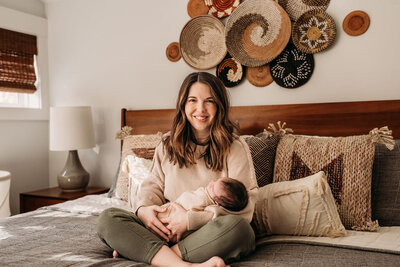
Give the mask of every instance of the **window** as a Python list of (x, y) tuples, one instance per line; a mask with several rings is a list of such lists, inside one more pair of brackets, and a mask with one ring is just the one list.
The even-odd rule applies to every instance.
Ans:
[(41, 107), (41, 103), (40, 99), (41, 99), (39, 92), (37, 92), (34, 94), (19, 93), (5, 92), (0, 92), (0, 107), (11, 108), (31, 108), (40, 109)]
[(36, 57), (37, 53), (37, 41), (35, 36), (0, 28), (0, 107), (41, 108), (41, 101), (40, 90), (36, 90), (40, 87), (40, 82), (37, 75)]

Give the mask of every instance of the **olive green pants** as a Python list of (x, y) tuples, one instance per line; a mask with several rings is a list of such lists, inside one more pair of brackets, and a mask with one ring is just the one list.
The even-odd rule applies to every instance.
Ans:
[[(178, 246), (184, 261), (193, 262), (203, 262), (214, 256), (220, 256), (227, 263), (237, 260), (251, 253), (255, 248), (255, 235), (249, 223), (240, 216), (236, 215), (228, 215), (224, 216), (220, 216), (211, 221), (179, 242)], [(134, 213), (120, 209), (114, 208), (110, 208), (103, 211), (100, 215), (98, 225), (98, 234), (101, 240), (110, 247), (118, 251), (121, 256), (133, 260), (143, 262), (150, 264), (151, 260), (161, 248), (164, 245), (168, 246), (168, 244), (146, 228), (140, 220)]]

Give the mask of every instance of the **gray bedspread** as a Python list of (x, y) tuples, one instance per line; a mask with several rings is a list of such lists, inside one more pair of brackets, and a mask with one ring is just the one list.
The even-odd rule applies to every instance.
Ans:
[[(92, 214), (88, 213), (76, 212), (47, 208), (23, 214), (0, 220), (0, 266), (147, 266), (146, 264), (138, 263), (121, 258), (115, 259), (111, 258), (112, 250), (101, 242), (96, 233), (97, 213)], [(232, 263), (232, 266), (400, 266), (400, 255), (333, 247), (291, 243), (275, 243), (260, 245), (253, 254), (239, 262)]]

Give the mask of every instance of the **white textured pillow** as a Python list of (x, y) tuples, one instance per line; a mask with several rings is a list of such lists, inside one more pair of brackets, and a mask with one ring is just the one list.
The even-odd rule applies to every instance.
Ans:
[(117, 178), (115, 188), (115, 193), (114, 197), (126, 201), (128, 200), (128, 196), (129, 178), (126, 172), (122, 170), (122, 165), (128, 155), (133, 155), (137, 156), (141, 158), (152, 160), (154, 153), (155, 149), (160, 142), (161, 142), (162, 134), (160, 132), (156, 134), (142, 135), (128, 135), (123, 138), (123, 143), (121, 155), (121, 162), (120, 167)]
[(151, 165), (152, 167), (152, 160), (145, 159), (134, 155), (128, 155), (122, 164), (122, 171), (128, 174), (129, 178), (128, 189), (128, 204), (133, 209), (136, 202), (136, 196), (138, 191), (143, 181), (147, 178), (150, 173)]
[(326, 178), (324, 172), (322, 171), (313, 175), (296, 180), (273, 183), (260, 188), (258, 199), (255, 208), (253, 223), (257, 235), (282, 234), (290, 235), (319, 236), (337, 237), (346, 235), (345, 229), (340, 219), (335, 202)]

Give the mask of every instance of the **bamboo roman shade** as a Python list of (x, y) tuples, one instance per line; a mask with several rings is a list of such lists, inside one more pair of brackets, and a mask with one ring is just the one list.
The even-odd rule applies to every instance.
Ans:
[(36, 77), (34, 63), (34, 55), (37, 55), (37, 40), (36, 36), (25, 34), (0, 28), (0, 91), (24, 93), (34, 93), (36, 90), (35, 81), (36, 83)]

